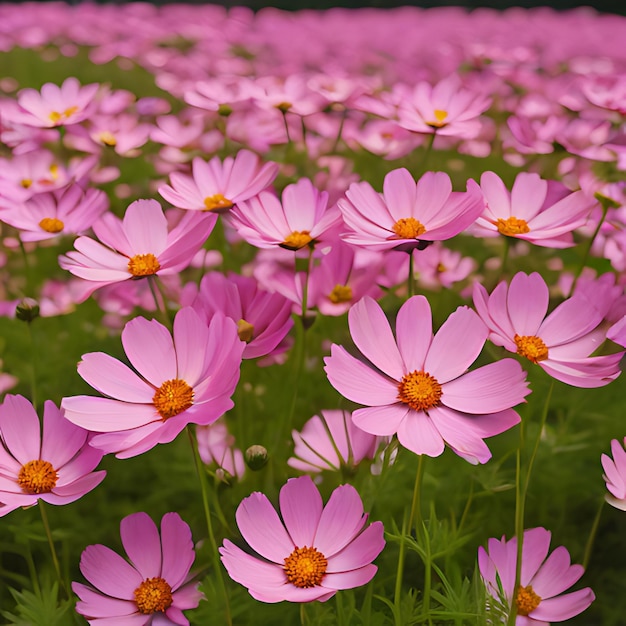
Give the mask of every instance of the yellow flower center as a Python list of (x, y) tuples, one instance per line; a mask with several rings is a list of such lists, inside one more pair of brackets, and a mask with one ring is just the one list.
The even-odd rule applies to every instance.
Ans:
[(142, 277), (156, 274), (160, 268), (160, 264), (156, 256), (151, 253), (143, 254), (136, 255), (129, 259), (128, 266), (128, 271), (135, 277)]
[(448, 115), (448, 111), (438, 109), (434, 109), (434, 114), (435, 120), (432, 120), (426, 123), (433, 128), (440, 128), (447, 125), (446, 119)]
[(50, 462), (38, 459), (30, 461), (21, 467), (18, 476), (18, 484), (24, 493), (33, 494), (50, 493), (55, 486), (58, 478), (58, 474)]
[(287, 101), (285, 101), (275, 105), (274, 106), (283, 113), (284, 113), (288, 112), (291, 108), (292, 107), (292, 103)]
[(516, 598), (517, 614), (521, 616), (527, 616), (541, 603), (541, 597), (536, 594), (531, 585), (525, 587), (519, 586)]
[(426, 232), (426, 228), (418, 220), (412, 217), (398, 219), (392, 228), (393, 232), (401, 239), (417, 239), (418, 237)]
[(442, 396), (442, 390), (441, 386), (435, 378), (428, 373), (423, 371), (413, 371), (403, 377), (398, 386), (398, 399), (409, 406), (416, 411), (427, 410), (438, 405)]
[(536, 336), (520, 336), (516, 333), (514, 340), (517, 346), (517, 354), (525, 357), (535, 364), (548, 358), (548, 349), (542, 339)]
[(172, 604), (173, 600), (171, 587), (162, 577), (153, 577), (143, 581), (138, 588), (134, 590), (135, 602), (140, 613), (147, 615), (157, 612), (165, 612)]
[(218, 193), (204, 198), (205, 211), (207, 211), (219, 213), (227, 211), (233, 207), (234, 203), (223, 195)]
[(181, 379), (172, 379), (164, 382), (156, 391), (153, 397), (153, 403), (161, 417), (166, 420), (179, 414), (192, 406), (194, 393), (193, 388)]
[(496, 223), (497, 228), (500, 234), (507, 236), (514, 236), (528, 233), (530, 229), (526, 221), (512, 216), (505, 220), (501, 218), (498, 219)]
[(33, 181), (29, 178), (25, 178), (21, 180), (21, 183), (20, 183), (23, 188), (27, 189), (31, 186), (32, 186)]
[(49, 119), (55, 124), (57, 124), (64, 120), (68, 119), (68, 118), (79, 110), (79, 106), (71, 106), (66, 109), (62, 112), (52, 111), (49, 115)]
[(45, 231), (51, 233), (57, 233), (62, 231), (64, 227), (64, 222), (56, 218), (52, 218), (46, 217), (39, 222), (39, 226)]
[(305, 546), (301, 548), (296, 547), (292, 553), (284, 559), (284, 570), (289, 582), (300, 588), (306, 588), (313, 587), (320, 584), (325, 574), (328, 563), (326, 558), (323, 554), (313, 547)]
[(343, 285), (337, 284), (333, 289), (329, 295), (329, 300), (334, 304), (349, 302), (352, 300), (353, 294), (351, 287), (347, 285)]
[(107, 131), (101, 131), (97, 136), (100, 142), (107, 146), (111, 147), (115, 147), (117, 143), (115, 136), (111, 132)]
[(245, 320), (241, 318), (237, 323), (238, 335), (239, 339), (247, 343), (249, 343), (253, 339), (254, 333), (254, 326)]
[(310, 244), (313, 240), (309, 232), (310, 231), (294, 231), (286, 237), (282, 244), (278, 244), (282, 247), (289, 250), (297, 250), (302, 248)]

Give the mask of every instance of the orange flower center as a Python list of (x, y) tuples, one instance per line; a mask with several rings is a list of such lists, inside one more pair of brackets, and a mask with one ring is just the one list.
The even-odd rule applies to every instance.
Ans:
[(233, 207), (234, 203), (223, 195), (218, 193), (204, 198), (205, 211), (214, 212), (218, 213), (227, 211)]
[(253, 339), (254, 333), (254, 326), (245, 320), (241, 318), (237, 323), (238, 335), (239, 339), (247, 343), (249, 343)]
[(282, 244), (278, 244), (282, 247), (289, 250), (298, 250), (310, 244), (314, 240), (310, 235), (309, 231), (305, 230), (306, 231), (294, 231), (286, 237)]
[(117, 143), (115, 136), (109, 131), (102, 131), (97, 136), (100, 142), (107, 146), (111, 147), (115, 147)]
[(138, 588), (134, 590), (135, 602), (140, 613), (147, 615), (157, 612), (165, 612), (172, 604), (173, 600), (171, 587), (162, 577), (153, 577), (143, 581)]
[(499, 233), (506, 236), (514, 236), (528, 233), (530, 229), (526, 221), (512, 216), (505, 220), (499, 217), (496, 224)]
[(426, 228), (418, 220), (412, 217), (398, 219), (392, 228), (393, 232), (401, 239), (417, 239), (418, 237), (426, 232)]
[(32, 183), (33, 183), (32, 179), (27, 178), (23, 178), (20, 183), (23, 188), (27, 189), (27, 188), (31, 187)]
[(64, 222), (56, 218), (51, 218), (47, 217), (42, 219), (39, 223), (40, 228), (45, 231), (51, 233), (57, 233), (62, 231), (64, 227)]
[(305, 546), (301, 548), (296, 547), (290, 555), (284, 559), (284, 570), (289, 582), (300, 588), (306, 588), (313, 587), (320, 584), (325, 574), (328, 563), (326, 557), (315, 548)]
[(135, 277), (142, 277), (156, 274), (160, 268), (160, 264), (156, 256), (151, 253), (143, 254), (136, 255), (129, 259), (128, 266), (128, 271)]
[(67, 119), (79, 110), (79, 106), (71, 106), (66, 109), (62, 112), (52, 111), (49, 115), (49, 119), (55, 124), (57, 124), (66, 119)]
[(330, 301), (335, 304), (349, 302), (352, 300), (353, 294), (351, 287), (347, 285), (343, 285), (337, 284), (330, 293), (329, 298)]
[(517, 354), (525, 357), (535, 364), (548, 358), (548, 349), (542, 339), (536, 336), (520, 336), (516, 333), (514, 340), (517, 346)]
[(38, 459), (30, 461), (21, 467), (18, 476), (18, 484), (24, 493), (33, 494), (50, 493), (55, 486), (58, 478), (58, 474), (50, 462)]
[(527, 616), (541, 603), (541, 597), (536, 594), (531, 585), (525, 587), (519, 586), (516, 598), (517, 614), (521, 616)]
[(431, 120), (426, 124), (434, 128), (440, 128), (447, 125), (446, 119), (448, 115), (448, 112), (444, 110), (435, 109), (434, 114), (435, 120)]
[(172, 379), (164, 382), (156, 391), (153, 397), (153, 403), (161, 417), (166, 420), (179, 414), (192, 406), (194, 393), (193, 388), (181, 379)]
[(414, 371), (404, 376), (398, 386), (398, 399), (409, 406), (416, 411), (427, 410), (438, 405), (442, 396), (442, 390), (441, 386), (435, 378), (428, 373), (423, 371)]

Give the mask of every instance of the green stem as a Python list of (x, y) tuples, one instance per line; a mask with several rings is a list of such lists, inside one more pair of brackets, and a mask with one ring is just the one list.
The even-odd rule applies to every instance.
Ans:
[[(27, 543), (27, 549), (25, 557), (27, 564), (29, 572), (35, 593), (39, 596), (41, 596), (41, 591), (37, 575), (37, 571), (30, 546), (30, 543)], [(41, 500), (39, 504), (42, 504)]]
[(31, 351), (31, 361), (29, 370), (30, 376), (31, 402), (36, 412), (37, 410), (37, 379), (36, 364), (38, 360), (37, 345), (35, 340), (31, 321), (26, 322)]
[(163, 324), (166, 328), (171, 329), (172, 324), (167, 311), (165, 303), (165, 299), (159, 288), (157, 281), (157, 277), (153, 275), (147, 277), (150, 290), (156, 305), (156, 310)]
[(38, 505), (51, 553), (53, 563), (56, 574), (59, 581), (60, 588), (68, 599), (70, 595), (64, 579), (62, 575), (60, 566), (53, 540), (47, 514), (45, 507), (45, 504), (42, 500), (38, 500)]
[(586, 265), (593, 244), (606, 218), (609, 206), (610, 203), (601, 201), (602, 211), (601, 217), (591, 237), (586, 244), (581, 263), (577, 271), (570, 291), (571, 296), (574, 292), (575, 288), (579, 278)]
[(228, 626), (232, 626), (232, 621), (228, 595), (223, 577), (217, 544), (214, 533), (209, 504), (208, 487), (208, 483), (202, 462), (200, 458), (196, 441), (190, 425), (188, 425), (187, 430), (195, 464), (195, 468), (200, 481), (204, 511), (206, 520), (209, 539), (212, 549), (212, 558), (215, 571), (218, 579), (219, 585), (224, 597), (224, 604), (226, 616), (226, 622)]
[[(406, 543), (405, 539), (407, 531), (406, 518), (406, 512), (405, 514), (402, 526), (398, 559), (395, 585), (394, 596), (394, 620), (395, 626), (403, 626), (401, 619), (401, 614), (402, 586), (406, 547)], [(410, 524), (408, 528), (410, 529)]]
[(408, 298), (412, 297), (415, 292), (414, 267), (414, 260), (413, 249), (408, 252), (409, 256), (409, 269), (407, 286)]
[(431, 154), (436, 134), (436, 131), (429, 135), (429, 136), (422, 161), (421, 166), (419, 169), (422, 173), (426, 173), (426, 168), (430, 154)]
[(593, 546), (599, 525), (599, 524), (605, 501), (604, 498), (602, 498), (591, 528), (589, 536), (586, 545), (582, 564), (584, 569), (586, 570), (590, 559)]
[(503, 278), (506, 276), (506, 269), (508, 261), (511, 244), (510, 238), (506, 236), (503, 236), (503, 247), (501, 265), (500, 273), (500, 277)]
[(331, 153), (336, 153), (342, 136), (343, 129), (347, 115), (347, 108), (344, 108), (342, 112), (339, 127), (338, 132), (331, 150)]
[(409, 533), (411, 529), (415, 520), (416, 538), (419, 536), (422, 522), (421, 509), (421, 494), (424, 471), (424, 455), (420, 454), (418, 457), (418, 463), (415, 480), (409, 522)]

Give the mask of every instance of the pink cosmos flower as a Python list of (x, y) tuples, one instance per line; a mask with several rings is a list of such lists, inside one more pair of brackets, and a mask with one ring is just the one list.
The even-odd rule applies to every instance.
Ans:
[(515, 591), (517, 543), (516, 536), (507, 542), (504, 535), (501, 540), (489, 539), (487, 551), (481, 546), (478, 551), (478, 560), (480, 572), (488, 592), (501, 606), (501, 610), (506, 614), (511, 611), (514, 602), (516, 614), (516, 626), (546, 626), (550, 623), (565, 621), (587, 609), (596, 597), (589, 587), (574, 592), (563, 594), (563, 592), (579, 580), (584, 571), (582, 565), (571, 565), (569, 553), (564, 546), (557, 547), (548, 557), (551, 534), (547, 529), (539, 527), (524, 531), (520, 585)]
[(67, 504), (75, 501), (99, 485), (106, 475), (106, 471), (94, 471), (104, 454), (88, 445), (90, 432), (72, 424), (64, 418), (63, 411), (58, 409), (51, 400), (44, 403), (43, 432), (36, 411), (27, 399), (19, 395), (7, 395), (0, 407), (0, 491), (0, 517), (18, 508), (34, 505), (40, 500), (55, 505)]
[(309, 179), (301, 178), (298, 182), (285, 187), (280, 201), (272, 192), (262, 192), (257, 196), (246, 201), (238, 203), (229, 216), (229, 222), (248, 243), (260, 248), (272, 248), (278, 246), (290, 250), (298, 250), (307, 246), (313, 246), (341, 220), (340, 212), (334, 207), (328, 207), (328, 192), (318, 191)]
[(337, 590), (354, 588), (369, 583), (378, 569), (372, 562), (385, 546), (382, 523), (378, 521), (366, 526), (368, 515), (364, 514), (362, 500), (353, 486), (345, 484), (336, 488), (325, 506), (318, 490), (309, 476), (289, 479), (280, 492), (280, 517), (264, 494), (255, 491), (241, 502), (236, 512), (237, 524), (244, 539), (259, 556), (254, 556), (244, 551), (226, 539), (220, 551), (222, 561), (232, 579), (247, 587), (252, 597), (262, 602), (273, 603), (283, 601), (297, 602), (324, 601), (335, 595)]
[(469, 372), (465, 371), (482, 351), (488, 331), (477, 315), (467, 307), (458, 307), (433, 337), (430, 305), (424, 296), (414, 296), (406, 301), (398, 312), (395, 337), (381, 307), (367, 296), (351, 308), (348, 318), (352, 340), (371, 365), (352, 356), (341, 346), (333, 345), (325, 367), (329, 381), (343, 396), (366, 407), (355, 411), (352, 418), (356, 426), (369, 433), (382, 436), (397, 434), (400, 444), (417, 454), (439, 456), (447, 443), (455, 453), (473, 464), (487, 462), (492, 455), (483, 439), (500, 433), (519, 423), (520, 417), (511, 407), (519, 404), (529, 392), (522, 367), (514, 359), (504, 359)]
[(15, 115), (14, 121), (27, 125), (39, 127), (48, 127), (65, 126), (77, 123), (87, 118), (93, 109), (94, 98), (99, 88), (97, 83), (81, 86), (78, 80), (74, 77), (68, 77), (60, 87), (52, 83), (47, 83), (43, 85), (40, 92), (32, 88), (22, 89), (18, 94), (18, 103), (21, 111)]
[(450, 178), (445, 172), (427, 172), (416, 182), (405, 167), (390, 171), (385, 177), (383, 185), (383, 194), (379, 194), (366, 182), (352, 183), (346, 193), (346, 198), (337, 202), (349, 231), (341, 237), (350, 244), (380, 250), (400, 249), (407, 251), (415, 248), (424, 249), (430, 242), (448, 239), (458, 234), (471, 225), (482, 212), (483, 206), (479, 188), (474, 181), (468, 181), (467, 192), (453, 192)]
[(203, 462), (209, 466), (216, 466), (215, 473), (216, 477), (226, 482), (233, 478), (241, 479), (245, 473), (245, 464), (242, 451), (235, 447), (235, 437), (230, 434), (226, 425), (222, 419), (208, 426), (197, 426), (196, 435), (199, 454)]
[(85, 191), (78, 185), (74, 184), (55, 192), (38, 194), (22, 203), (11, 203), (5, 206), (4, 202), (0, 200), (0, 220), (20, 230), (20, 238), (24, 241), (39, 241), (69, 234), (80, 234), (90, 229), (93, 224), (108, 208), (108, 198), (104, 192), (93, 188)]
[(218, 272), (209, 272), (203, 276), (196, 296), (191, 304), (200, 316), (208, 320), (218, 311), (236, 322), (239, 336), (246, 344), (243, 354), (244, 359), (255, 358), (275, 353), (293, 325), (291, 314), (291, 303), (282, 295), (261, 290), (254, 278), (230, 274), (226, 276)]
[(301, 471), (318, 473), (323, 470), (339, 471), (343, 467), (353, 469), (365, 458), (373, 459), (375, 455), (380, 440), (377, 436), (369, 434), (355, 426), (351, 418), (351, 412), (340, 410), (321, 410), (321, 416), (315, 415), (306, 422), (300, 432), (293, 430), (292, 435), (295, 443), (294, 454), (287, 462), (289, 466)]
[(102, 352), (84, 354), (78, 365), (78, 373), (90, 385), (107, 397), (76, 396), (63, 399), (62, 404), (70, 421), (96, 432), (90, 444), (108, 453), (116, 451), (118, 458), (127, 458), (143, 453), (157, 444), (171, 442), (188, 423), (207, 425), (215, 421), (233, 406), (231, 397), (239, 378), (239, 370), (244, 343), (239, 340), (235, 322), (217, 313), (208, 325), (188, 306), (178, 312), (174, 320), (173, 338), (166, 328), (154, 319), (135, 318), (126, 324), (121, 337), (126, 355), (138, 374), (118, 360)]
[(192, 160), (192, 177), (175, 171), (170, 174), (171, 185), (161, 185), (158, 190), (159, 194), (174, 206), (183, 209), (216, 213), (224, 213), (235, 205), (256, 195), (270, 185), (278, 173), (278, 164), (269, 162), (262, 165), (258, 156), (247, 150), (240, 150), (235, 157), (228, 157), (222, 162), (216, 156), (207, 163), (198, 156)]
[(194, 255), (202, 246), (211, 232), (217, 220), (215, 215), (184, 213), (175, 225), (171, 226), (167, 223), (171, 213), (166, 216), (156, 200), (137, 200), (129, 205), (122, 221), (112, 213), (107, 213), (92, 227), (99, 241), (83, 236), (74, 241), (75, 250), (59, 257), (59, 263), (62, 268), (87, 281), (82, 301), (100, 287), (122, 281), (156, 275), (176, 274), (189, 265)]
[(483, 214), (478, 218), (472, 230), (476, 235), (492, 237), (499, 234), (528, 241), (536, 245), (557, 248), (566, 248), (574, 245), (572, 232), (585, 224), (594, 202), (581, 191), (570, 193), (564, 188), (558, 191), (545, 180), (541, 179), (538, 174), (523, 172), (517, 175), (510, 194), (499, 176), (493, 172), (484, 172), (481, 177), (481, 185), (485, 206)]
[(603, 477), (606, 483), (607, 490), (611, 492), (605, 495), (606, 501), (611, 505), (621, 510), (626, 511), (626, 452), (623, 445), (616, 439), (612, 439), (611, 446), (612, 458), (605, 454), (601, 454), (601, 460), (604, 471)]
[(508, 286), (503, 280), (489, 296), (482, 285), (475, 283), (473, 294), (474, 305), (479, 315), (490, 330), (489, 338), (492, 342), (520, 355), (538, 365), (554, 378), (572, 386), (589, 388), (604, 386), (619, 376), (619, 362), (624, 352), (601, 356), (590, 356), (605, 339), (606, 330), (599, 326), (606, 311), (604, 299), (597, 303), (580, 290), (558, 306), (546, 317), (549, 301), (549, 289), (542, 277), (536, 272), (529, 275), (519, 271)]
[(91, 626), (100, 626), (116, 624), (127, 626), (189, 626), (189, 620), (182, 614), (183, 610), (196, 608), (203, 595), (198, 589), (199, 583), (193, 582), (190, 572), (195, 556), (190, 528), (175, 512), (166, 513), (161, 520), (160, 534), (156, 525), (146, 513), (140, 512), (125, 517), (120, 523), (120, 533), (123, 546), (128, 556), (128, 561), (106, 546), (98, 544), (88, 546), (81, 555), (80, 568), (83, 575), (92, 586), (72, 582), (72, 589), (80, 598), (76, 605), (76, 611), (87, 619)]

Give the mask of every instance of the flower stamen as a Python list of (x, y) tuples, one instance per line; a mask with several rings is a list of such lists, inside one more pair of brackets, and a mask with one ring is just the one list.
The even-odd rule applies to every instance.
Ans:
[(238, 336), (240, 340), (249, 343), (253, 339), (254, 335), (254, 325), (248, 322), (242, 318), (237, 323)]
[(192, 387), (183, 380), (178, 378), (165, 381), (161, 385), (156, 391), (153, 397), (153, 403), (159, 413), (164, 421), (175, 416), (191, 407), (193, 403), (194, 392)]
[(43, 460), (36, 459), (28, 462), (21, 467), (18, 476), (18, 484), (24, 493), (33, 494), (49, 493), (56, 485), (58, 474), (50, 462)]
[(202, 210), (216, 213), (222, 213), (227, 211), (233, 207), (234, 203), (223, 195), (219, 193), (204, 198), (204, 203), (205, 209)]
[(158, 612), (165, 612), (172, 604), (173, 600), (171, 587), (167, 581), (160, 577), (154, 577), (144, 580), (134, 592), (135, 601), (139, 612), (145, 615), (149, 615)]
[(522, 219), (511, 216), (505, 220), (501, 218), (498, 218), (496, 225), (500, 234), (507, 236), (514, 236), (528, 233), (530, 229), (526, 221)]
[(534, 336), (521, 336), (515, 333), (514, 340), (517, 347), (517, 354), (523, 356), (536, 364), (540, 361), (547, 359), (549, 353), (548, 348), (541, 338)]
[(428, 373), (423, 371), (414, 371), (404, 376), (398, 386), (398, 400), (408, 405), (413, 409), (417, 411), (421, 410), (425, 411), (438, 405), (442, 396), (442, 387), (435, 378)]
[(129, 272), (135, 277), (142, 277), (156, 274), (160, 269), (160, 264), (156, 256), (151, 253), (145, 254), (138, 254), (129, 259), (128, 266)]
[(45, 231), (54, 234), (62, 231), (64, 227), (64, 222), (56, 218), (47, 217), (42, 219), (39, 223), (40, 228)]
[(329, 295), (329, 300), (334, 304), (349, 302), (352, 300), (353, 294), (351, 286), (336, 284)]
[(392, 228), (393, 232), (401, 239), (416, 239), (425, 233), (426, 229), (423, 224), (413, 217), (409, 217), (407, 218), (402, 218), (396, 221)]
[(538, 607), (542, 598), (535, 593), (531, 585), (525, 587), (519, 586), (516, 597), (517, 615), (526, 616)]
[(323, 554), (313, 547), (305, 546), (301, 548), (296, 547), (292, 553), (284, 559), (284, 570), (289, 582), (300, 588), (308, 588), (320, 585), (326, 571), (328, 563), (326, 558)]
[(310, 244), (314, 240), (310, 235), (309, 231), (305, 230), (303, 231), (294, 231), (286, 237), (282, 244), (278, 244), (283, 248), (294, 251), (300, 249)]
[(434, 111), (435, 120), (427, 122), (427, 125), (433, 128), (441, 128), (447, 124), (446, 119), (448, 116), (448, 112), (444, 110), (436, 109)]

